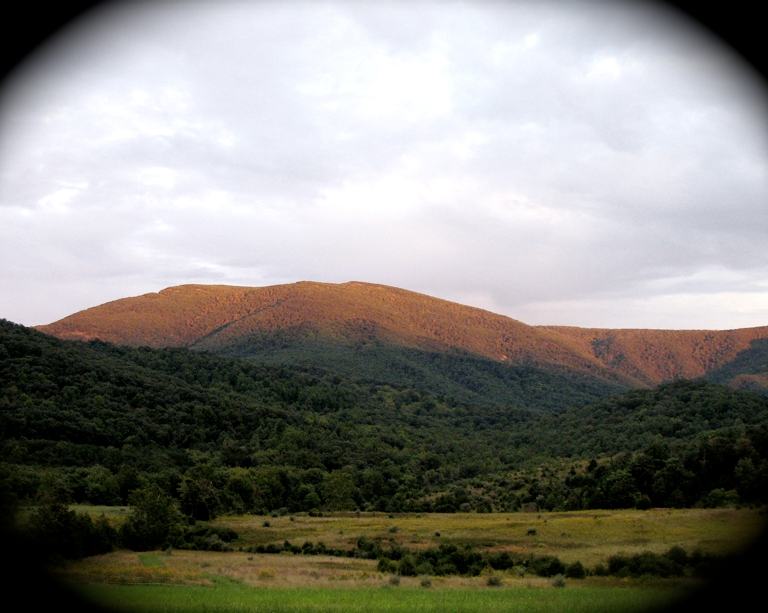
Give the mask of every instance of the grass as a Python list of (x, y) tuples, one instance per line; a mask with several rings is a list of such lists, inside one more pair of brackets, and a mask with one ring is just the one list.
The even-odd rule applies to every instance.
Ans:
[(142, 553), (138, 555), (138, 559), (142, 566), (147, 568), (164, 567), (165, 563), (163, 559), (158, 554), (152, 553)]
[(365, 588), (279, 588), (259, 589), (242, 585), (227, 584), (211, 588), (196, 586), (143, 586), (91, 585), (83, 589), (84, 594), (95, 602), (118, 611), (165, 613), (198, 612), (242, 613), (257, 611), (282, 612), (353, 612), (370, 613), (411, 611), (428, 612), (449, 611), (458, 613), (480, 611), (541, 613), (553, 611), (586, 612), (620, 612), (643, 611), (673, 602), (679, 594), (672, 590), (656, 588), (598, 587), (583, 587), (568, 589), (518, 587), (487, 589), (443, 589), (393, 586), (389, 585)]
[[(574, 612), (641, 611), (668, 604), (700, 584), (692, 579), (626, 579), (590, 576), (583, 580), (566, 579), (566, 588), (554, 588), (550, 579), (507, 572), (487, 572), (475, 577), (452, 576), (400, 577), (397, 585), (390, 584), (391, 575), (378, 572), (375, 560), (325, 556), (171, 550), (150, 552), (118, 551), (66, 564), (57, 568), (56, 575), (83, 590), (87, 596), (118, 611), (237, 613), (247, 611), (362, 611), (369, 613), (384, 611), (479, 611)], [(292, 517), (232, 516), (219, 518), (213, 524), (231, 527), (241, 535), (234, 547), (271, 543), (321, 541), (331, 547), (352, 548), (361, 535), (410, 548), (434, 547), (443, 542), (473, 545), (482, 551), (516, 551), (555, 555), (567, 563), (578, 560), (589, 568), (618, 552), (663, 551), (675, 545), (722, 555), (738, 551), (755, 538), (763, 527), (764, 515), (754, 509), (654, 509), (646, 511), (628, 510), (549, 513), (474, 514), (421, 514), (341, 513), (321, 518), (298, 514)], [(500, 585), (489, 586), (489, 576), (498, 576)]]
[[(676, 544), (690, 551), (698, 549), (708, 553), (732, 553), (744, 547), (760, 533), (766, 518), (757, 509), (721, 509), (681, 509), (613, 510), (537, 513), (511, 513), (401, 514), (393, 517), (382, 513), (340, 514), (324, 517), (297, 515), (291, 517), (229, 516), (215, 520), (215, 525), (231, 527), (241, 536), (235, 545), (243, 547), (288, 541), (300, 545), (305, 541), (324, 542), (327, 546), (346, 549), (353, 548), (358, 537), (363, 536), (397, 544), (412, 549), (435, 547), (442, 543), (469, 544), (481, 550), (532, 552), (541, 555), (555, 555), (567, 563), (579, 560), (588, 567), (603, 562), (614, 553), (664, 552)], [(270, 523), (269, 528), (262, 526), (266, 518)], [(527, 533), (532, 529), (536, 531), (535, 536)]]

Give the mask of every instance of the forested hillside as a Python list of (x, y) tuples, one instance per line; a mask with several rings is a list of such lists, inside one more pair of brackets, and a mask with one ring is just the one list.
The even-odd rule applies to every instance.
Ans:
[(132, 492), (153, 483), (178, 500), (184, 512), (201, 519), (226, 511), (316, 511), (346, 509), (398, 511), (514, 510), (526, 504), (555, 509), (631, 506), (689, 506), (764, 501), (768, 482), (768, 398), (708, 383), (682, 381), (651, 390), (636, 390), (589, 406), (569, 407), (566, 400), (549, 415), (503, 405), (476, 405), (422, 390), (355, 380), (327, 371), (262, 365), (185, 350), (116, 347), (102, 342), (62, 341), (5, 321), (0, 323), (0, 472), (4, 492), (19, 501), (50, 499), (107, 504), (127, 503)]

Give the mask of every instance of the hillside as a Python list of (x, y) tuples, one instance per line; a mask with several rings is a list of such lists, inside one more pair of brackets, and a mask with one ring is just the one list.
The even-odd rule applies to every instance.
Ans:
[[(703, 382), (678, 382), (653, 390), (637, 390), (588, 406), (545, 414), (499, 407), (481, 408), (439, 398), (416, 390), (355, 382), (337, 376), (290, 367), (273, 367), (186, 350), (118, 347), (99, 342), (62, 341), (0, 319), (0, 491), (26, 501), (52, 496), (69, 501), (109, 504), (125, 503), (133, 489), (152, 481), (178, 499), (183, 509), (200, 516), (226, 511), (353, 509), (396, 511), (512, 510), (533, 502), (543, 508), (587, 508), (591, 506), (633, 506), (648, 498), (655, 506), (713, 504), (724, 499), (763, 500), (768, 472), (768, 398)], [(600, 459), (600, 467), (586, 466), (591, 457)]]
[(718, 331), (696, 330), (618, 330), (552, 326), (532, 326), (505, 316), (398, 288), (358, 282), (340, 284), (303, 282), (265, 287), (183, 285), (140, 296), (122, 299), (82, 311), (37, 329), (62, 339), (99, 340), (132, 346), (183, 347), (271, 363), (322, 367), (365, 380), (406, 384), (468, 400), (515, 404), (531, 407), (541, 400), (515, 389), (533, 381), (529, 389), (562, 389), (562, 397), (591, 401), (622, 389), (646, 387), (681, 378), (711, 377), (719, 382), (757, 390), (768, 390), (768, 366), (761, 343), (768, 342), (768, 327)]
[(337, 284), (302, 282), (261, 288), (189, 285), (168, 288), (160, 292), (115, 301), (80, 312), (38, 329), (63, 339), (98, 339), (119, 344), (156, 347), (188, 347), (225, 353), (262, 340), (265, 335), (282, 331), (281, 339), (320, 339), (358, 345), (377, 342), (418, 350), (443, 352), (457, 349), (484, 358), (511, 364), (527, 363), (557, 365), (614, 379), (594, 357), (570, 347), (571, 343), (557, 335), (487, 311), (392, 287), (356, 282)]
[(570, 340), (553, 340), (553, 335), (504, 316), (396, 288), (361, 283), (329, 284), (305, 282), (264, 288), (192, 285), (169, 288), (158, 293), (119, 300), (75, 314), (38, 330), (65, 339), (98, 339), (127, 346), (182, 347), (233, 357), (245, 357), (264, 364), (319, 368), (358, 380), (410, 387), (468, 402), (549, 410), (575, 403), (588, 403), (633, 385), (604, 368), (594, 357), (580, 355), (569, 347)]
[(768, 327), (760, 327), (720, 331), (700, 330), (594, 329), (560, 326), (544, 326), (540, 328), (573, 340), (581, 352), (589, 352), (605, 366), (618, 374), (633, 378), (649, 385), (681, 378), (716, 377), (719, 382), (728, 382), (743, 374), (768, 376), (768, 362), (765, 349), (758, 353), (768, 339)]

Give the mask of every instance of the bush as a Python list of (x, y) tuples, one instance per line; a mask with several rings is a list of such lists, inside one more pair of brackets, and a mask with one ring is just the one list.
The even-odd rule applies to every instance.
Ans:
[(233, 529), (207, 526), (201, 527), (191, 527), (186, 529), (184, 533), (181, 541), (178, 545), (179, 548), (186, 549), (210, 551), (232, 551), (233, 549), (230, 543), (239, 536)]
[(573, 563), (566, 566), (565, 576), (569, 578), (582, 579), (586, 576), (586, 572), (581, 562), (577, 561)]
[(425, 560), (418, 563), (415, 570), (417, 575), (433, 575), (435, 571), (433, 565), (429, 561)]
[(412, 554), (406, 554), (400, 561), (398, 571), (400, 575), (405, 576), (417, 576), (416, 564), (416, 560)]
[(386, 573), (393, 573), (397, 572), (397, 564), (392, 560), (388, 558), (383, 557), (378, 560), (377, 569), (379, 572)]
[(553, 556), (540, 556), (532, 559), (528, 567), (531, 572), (543, 577), (549, 577), (565, 573), (565, 565), (557, 558)]
[(665, 554), (658, 554), (650, 552), (644, 552), (630, 556), (620, 554), (609, 557), (607, 574), (623, 577), (629, 576), (638, 577), (645, 575), (662, 577), (683, 576), (688, 557), (685, 551), (679, 547), (674, 547)]
[(381, 555), (381, 548), (378, 543), (364, 536), (358, 538), (356, 545), (355, 556), (356, 557), (367, 559), (378, 559)]
[(593, 574), (597, 576), (605, 576), (609, 574), (609, 572), (605, 565), (601, 563), (600, 563), (595, 566), (593, 570)]
[(508, 552), (502, 552), (498, 554), (491, 554), (488, 558), (488, 563), (493, 569), (500, 570), (506, 570), (513, 567), (515, 565), (515, 561)]
[(652, 502), (650, 498), (645, 494), (641, 494), (635, 498), (635, 507), (639, 510), (649, 510), (652, 506)]
[(486, 584), (491, 587), (497, 587), (502, 586), (503, 582), (500, 576), (496, 575), (492, 575), (487, 578)]
[(682, 547), (678, 546), (673, 546), (663, 555), (673, 562), (682, 566), (686, 565), (688, 562), (688, 556), (686, 551)]

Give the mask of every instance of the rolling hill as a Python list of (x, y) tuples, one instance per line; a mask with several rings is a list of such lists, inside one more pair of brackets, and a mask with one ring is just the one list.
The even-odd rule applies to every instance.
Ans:
[(698, 330), (628, 330), (592, 329), (562, 326), (532, 326), (502, 315), (394, 287), (361, 282), (335, 283), (302, 282), (263, 287), (208, 285), (182, 285), (93, 307), (36, 329), (67, 340), (99, 340), (131, 346), (182, 347), (229, 356), (251, 358), (265, 363), (313, 366), (367, 380), (406, 384), (467, 400), (512, 403), (530, 408), (545, 408), (571, 399), (571, 404), (591, 401), (623, 389), (650, 387), (672, 379), (710, 377), (719, 382), (755, 389), (767, 389), (768, 367), (764, 345), (768, 340), (768, 327), (720, 331)]

